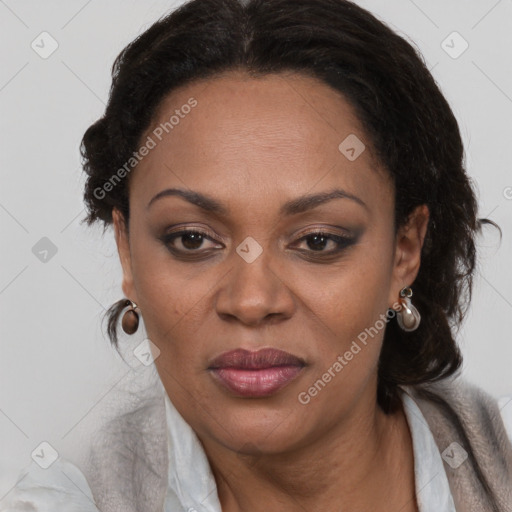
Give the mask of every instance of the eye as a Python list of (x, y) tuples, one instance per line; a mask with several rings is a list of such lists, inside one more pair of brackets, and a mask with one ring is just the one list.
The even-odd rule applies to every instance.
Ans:
[[(316, 232), (311, 232), (299, 239), (298, 242), (304, 242), (307, 247), (303, 252), (314, 253), (319, 253), (327, 255), (331, 255), (337, 253), (356, 242), (355, 238), (344, 235), (340, 235), (329, 233), (322, 231), (314, 231)], [(327, 246), (331, 250), (324, 250)]]
[[(223, 244), (216, 243), (213, 235), (198, 229), (183, 229), (172, 233), (165, 234), (159, 238), (166, 247), (177, 257), (199, 257), (211, 253), (214, 249), (223, 248)], [(295, 245), (299, 245), (304, 244), (306, 248), (298, 250), (308, 256), (314, 256), (325, 257), (337, 254), (356, 242), (356, 237), (338, 234), (328, 233), (324, 231), (319, 230), (310, 232), (298, 239)]]
[(161, 241), (173, 252), (180, 253), (198, 253), (200, 249), (204, 250), (210, 248), (214, 248), (215, 244), (205, 247), (205, 242), (207, 241), (214, 242), (213, 238), (206, 233), (195, 229), (190, 229), (186, 230), (183, 230), (165, 235), (161, 237)]

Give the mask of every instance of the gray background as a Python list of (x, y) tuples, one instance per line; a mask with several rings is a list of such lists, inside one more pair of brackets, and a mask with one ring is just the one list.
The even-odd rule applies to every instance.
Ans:
[[(120, 268), (111, 230), (102, 238), (100, 227), (88, 228), (79, 222), (83, 218), (82, 183), (78, 146), (85, 129), (103, 113), (110, 84), (110, 68), (119, 51), (153, 22), (181, 2), (128, 0), (52, 1), (0, 0), (0, 145), (0, 219), (1, 233), (0, 300), (1, 327), (0, 386), (0, 500), (15, 483), (19, 470), (30, 462), (30, 454), (43, 441), (48, 441), (62, 455), (79, 464), (87, 448), (89, 435), (105, 412), (109, 396), (131, 376), (131, 370), (110, 347), (101, 330), (100, 320), (105, 308), (122, 297)], [(512, 129), (512, 0), (401, 0), (385, 1), (358, 1), (418, 46), (458, 117), (466, 145), (468, 171), (477, 184), (481, 214), (499, 223), (505, 234), (500, 248), (498, 234), (490, 227), (479, 243), (480, 255), (472, 307), (458, 336), (465, 358), (463, 375), (495, 396), (512, 395), (512, 346), (509, 328), (512, 314), (512, 178), (510, 153)], [(45, 30), (59, 43), (56, 51), (44, 60), (31, 46), (33, 41), (43, 47), (39, 35)], [(457, 31), (470, 46), (457, 58), (465, 43), (451, 32)], [(144, 339), (143, 333), (137, 333), (135, 343)], [(50, 48), (50, 39), (45, 39), (44, 48)]]

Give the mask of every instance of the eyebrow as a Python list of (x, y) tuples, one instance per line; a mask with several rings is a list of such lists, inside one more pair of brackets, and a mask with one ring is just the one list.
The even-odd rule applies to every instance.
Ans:
[[(330, 191), (313, 194), (304, 195), (289, 201), (282, 205), (279, 212), (281, 216), (289, 216), (304, 212), (334, 199), (341, 198), (352, 200), (362, 206), (367, 210), (369, 209), (365, 202), (358, 197), (342, 189), (337, 188)], [(151, 199), (146, 207), (146, 211), (156, 201), (165, 197), (176, 196), (180, 197), (202, 209), (207, 212), (223, 216), (228, 216), (229, 210), (220, 202), (208, 195), (193, 191), (176, 188), (169, 188), (158, 193)]]

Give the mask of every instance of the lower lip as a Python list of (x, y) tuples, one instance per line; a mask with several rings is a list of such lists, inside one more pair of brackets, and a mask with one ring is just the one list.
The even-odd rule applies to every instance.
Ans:
[(270, 395), (281, 389), (293, 380), (301, 371), (304, 367), (296, 366), (279, 366), (256, 370), (247, 370), (231, 368), (222, 368), (212, 369), (211, 371), (224, 386), (231, 391), (241, 396), (248, 397), (262, 397)]

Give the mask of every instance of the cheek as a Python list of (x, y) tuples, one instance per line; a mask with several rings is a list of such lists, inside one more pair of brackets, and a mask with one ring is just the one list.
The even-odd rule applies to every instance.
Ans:
[[(312, 389), (311, 399), (313, 407), (332, 408), (331, 402), (338, 404), (338, 408), (347, 408), (352, 397), (359, 396), (361, 388), (376, 371), (386, 324), (387, 301), (391, 279), (390, 267), (391, 247), (377, 245), (373, 242), (359, 247), (356, 253), (327, 278), (323, 279), (320, 287), (309, 287), (308, 296), (311, 304), (315, 304), (312, 317), (314, 322), (309, 325), (310, 331), (315, 323), (319, 327), (318, 334), (314, 347), (316, 362), (304, 388), (304, 392)], [(324, 389), (319, 379), (328, 384)], [(323, 390), (315, 396), (316, 389)], [(333, 408), (333, 415), (340, 410)], [(346, 398), (340, 399), (340, 393)], [(314, 294), (310, 290), (317, 290)]]
[(166, 359), (174, 362), (179, 354), (181, 363), (186, 360), (188, 347), (193, 350), (194, 333), (201, 327), (202, 310), (207, 299), (207, 292), (212, 286), (205, 274), (198, 268), (193, 274), (181, 264), (172, 261), (165, 248), (161, 249), (154, 240), (144, 240), (142, 235), (132, 247), (132, 265), (135, 290), (148, 336), (159, 348), (163, 354), (170, 355)]
[(358, 247), (348, 258), (328, 272), (320, 270), (312, 274), (306, 274), (296, 281), (301, 283), (301, 294), (311, 305), (320, 319), (324, 319), (324, 323), (335, 328), (334, 332), (339, 334), (343, 339), (356, 335), (363, 329), (372, 325), (381, 313), (386, 313), (391, 275), (390, 267), (391, 249), (367, 243)]
[[(170, 266), (166, 268), (154, 265), (142, 268), (137, 275), (137, 293), (148, 337), (160, 350), (159, 357), (154, 361), (163, 384), (167, 392), (182, 413), (190, 414), (203, 402), (198, 398), (205, 395), (198, 378), (203, 371), (204, 349), (202, 345), (204, 338), (203, 326), (205, 321), (205, 296), (209, 288), (208, 283), (199, 279), (184, 279), (180, 273)], [(193, 414), (200, 414), (200, 409)]]
[[(200, 328), (204, 321), (203, 312), (207, 300), (208, 283), (198, 278), (193, 280), (180, 278), (179, 273), (158, 272), (158, 267), (154, 266), (150, 269), (145, 269), (137, 276), (137, 295), (149, 338), (153, 336), (158, 344), (162, 345), (161, 350), (177, 350), (193, 345), (194, 335)], [(186, 340), (188, 343), (177, 343), (181, 340)]]

